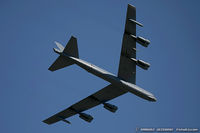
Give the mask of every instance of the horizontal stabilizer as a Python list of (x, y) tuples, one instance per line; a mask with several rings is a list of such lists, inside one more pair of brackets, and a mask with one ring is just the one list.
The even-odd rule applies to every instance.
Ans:
[(61, 44), (56, 41), (55, 42), (55, 43), (59, 49), (60, 52), (63, 52), (64, 48)]
[(59, 56), (54, 63), (50, 66), (48, 70), (53, 71), (66, 67), (71, 65), (74, 64), (72, 60), (64, 57), (63, 56)]

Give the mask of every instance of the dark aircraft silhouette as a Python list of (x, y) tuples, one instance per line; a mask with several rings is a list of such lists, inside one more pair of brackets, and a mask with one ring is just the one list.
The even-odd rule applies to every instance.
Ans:
[(52, 124), (61, 120), (67, 123), (71, 123), (65, 119), (79, 113), (79, 117), (88, 122), (91, 122), (93, 119), (93, 117), (83, 112), (84, 111), (94, 107), (100, 104), (103, 104), (105, 109), (110, 110), (108, 111), (114, 112), (118, 109), (117, 106), (108, 103), (108, 101), (126, 93), (129, 92), (149, 101), (154, 101), (155, 103), (156, 99), (153, 94), (135, 85), (136, 71), (136, 65), (146, 70), (149, 68), (150, 64), (145, 62), (141, 60), (136, 60), (136, 41), (143, 46), (146, 47), (149, 45), (150, 41), (141, 37), (136, 37), (136, 25), (143, 26), (143, 25), (136, 21), (136, 9), (133, 5), (128, 5), (124, 35), (123, 33), (123, 38), (119, 68), (117, 76), (90, 63), (83, 60), (79, 58), (77, 43), (77, 39), (72, 36), (65, 48), (57, 42), (55, 42), (59, 49), (54, 48), (54, 50), (59, 56), (57, 59), (49, 68), (50, 71), (54, 71), (71, 65), (75, 64), (79, 66), (89, 72), (109, 82), (110, 84), (97, 92), (91, 95), (75, 104), (43, 121), (43, 122), (48, 124)]

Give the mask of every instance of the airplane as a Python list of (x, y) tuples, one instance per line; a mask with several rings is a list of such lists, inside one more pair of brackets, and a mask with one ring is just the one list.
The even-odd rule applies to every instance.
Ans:
[(72, 36), (66, 46), (67, 47), (63, 47), (60, 43), (56, 42), (55, 43), (59, 49), (54, 48), (54, 52), (60, 55), (53, 64), (49, 68), (50, 71), (55, 71), (62, 68), (75, 64), (84, 69), (88, 72), (93, 74), (109, 82), (110, 84), (102, 89), (80, 101), (76, 103), (64, 110), (44, 120), (43, 122), (50, 125), (59, 121), (63, 121), (69, 124), (71, 123), (66, 119), (79, 113), (79, 117), (87, 122), (91, 122), (94, 118), (92, 116), (83, 112), (100, 104), (103, 104), (104, 108), (114, 113), (118, 108), (118, 107), (107, 102), (128, 92), (133, 94), (146, 100), (154, 102), (157, 100), (153, 94), (143, 89), (136, 85), (135, 80), (136, 82), (136, 65), (146, 70), (150, 67), (150, 64), (145, 62), (141, 60), (136, 60), (136, 42), (140, 44), (146, 48), (150, 43), (150, 41), (139, 36), (136, 36), (136, 25), (143, 26), (142, 24), (136, 21), (136, 9), (133, 5), (128, 4), (126, 19), (125, 28), (123, 36), (122, 46), (119, 67), (118, 74), (117, 76), (113, 74), (79, 58), (78, 48), (77, 43), (77, 39)]

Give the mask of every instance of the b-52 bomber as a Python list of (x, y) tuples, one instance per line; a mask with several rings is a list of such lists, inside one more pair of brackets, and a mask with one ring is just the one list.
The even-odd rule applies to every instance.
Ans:
[(108, 101), (126, 93), (129, 92), (149, 101), (155, 102), (156, 100), (155, 96), (151, 93), (141, 88), (135, 84), (136, 74), (136, 65), (146, 70), (150, 67), (150, 64), (145, 62), (141, 60), (136, 60), (136, 42), (140, 44), (146, 48), (150, 43), (150, 41), (139, 36), (136, 36), (136, 25), (143, 26), (142, 24), (136, 21), (136, 8), (128, 3), (128, 5), (124, 32), (123, 37), (122, 46), (120, 60), (118, 74), (117, 76), (92, 64), (85, 61), (79, 58), (77, 43), (77, 39), (72, 36), (67, 44), (65, 48), (59, 43), (55, 42), (58, 48), (58, 49), (54, 48), (54, 50), (59, 56), (53, 64), (49, 68), (50, 71), (54, 71), (71, 65), (75, 64), (79, 66), (89, 72), (109, 82), (110, 84), (102, 89), (80, 101), (74, 104), (68, 108), (50, 117), (43, 121), (44, 123), (48, 124), (52, 124), (61, 121), (65, 122), (70, 124), (70, 122), (65, 119), (74, 115), (79, 114), (80, 118), (88, 122), (92, 122), (93, 118), (92, 116), (82, 112), (101, 104), (103, 104), (104, 108), (114, 113), (119, 108), (116, 106), (108, 103)]

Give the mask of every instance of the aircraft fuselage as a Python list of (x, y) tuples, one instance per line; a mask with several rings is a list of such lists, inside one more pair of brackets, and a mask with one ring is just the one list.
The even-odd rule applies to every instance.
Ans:
[(65, 57), (70, 59), (76, 64), (90, 73), (103, 79), (109, 82), (115, 86), (123, 90), (134, 94), (140, 97), (149, 101), (156, 101), (156, 99), (153, 94), (141, 88), (136, 85), (123, 80), (124, 79), (121, 79), (115, 75), (99, 67), (92, 64), (81, 59), (70, 56), (64, 53), (58, 53), (61, 55)]

